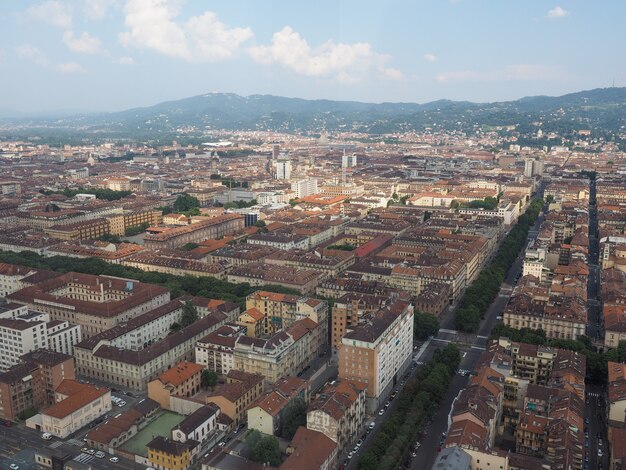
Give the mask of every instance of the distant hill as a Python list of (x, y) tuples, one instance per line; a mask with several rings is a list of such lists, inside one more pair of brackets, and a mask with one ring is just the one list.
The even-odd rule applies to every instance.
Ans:
[(556, 97), (542, 96), (526, 97), (515, 101), (486, 103), (461, 102), (441, 100), (423, 104), (409, 103), (366, 103), (350, 101), (309, 100), (268, 95), (253, 95), (245, 97), (234, 94), (212, 93), (121, 112), (77, 115), (54, 119), (25, 117), (3, 118), (1, 122), (14, 122), (35, 132), (67, 131), (80, 134), (113, 137), (161, 136), (165, 138), (175, 137), (183, 127), (193, 126), (198, 134), (208, 129), (245, 130), (270, 130), (292, 132), (310, 132), (352, 130), (374, 134), (429, 128), (472, 131), (477, 128), (516, 125), (521, 132), (532, 129), (539, 121), (544, 131), (570, 132), (579, 129), (595, 129), (614, 131), (626, 128), (626, 88), (606, 88), (578, 92)]

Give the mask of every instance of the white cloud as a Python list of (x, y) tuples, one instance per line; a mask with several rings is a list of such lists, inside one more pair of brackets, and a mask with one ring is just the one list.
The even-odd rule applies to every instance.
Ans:
[(87, 18), (94, 21), (101, 20), (105, 18), (108, 12), (109, 8), (116, 4), (118, 2), (115, 0), (83, 0), (83, 12)]
[(134, 59), (131, 57), (121, 57), (117, 59), (114, 61), (118, 64), (123, 65), (134, 65), (135, 63)]
[(556, 7), (548, 11), (547, 16), (545, 16), (549, 19), (562, 18), (568, 15), (570, 13), (558, 5)]
[(36, 20), (45, 22), (58, 27), (66, 29), (70, 28), (72, 24), (72, 12), (70, 6), (62, 2), (55, 0), (49, 0), (31, 7), (26, 10), (26, 15), (31, 18)]
[(250, 28), (229, 28), (223, 23), (219, 21), (215, 13), (207, 11), (198, 16), (192, 17), (182, 23), (173, 20), (178, 16), (180, 0), (128, 0), (124, 8), (125, 16), (125, 23), (129, 31), (122, 33), (118, 37), (120, 42), (128, 47), (148, 48), (168, 56), (194, 62), (219, 60), (229, 58), (236, 54), (241, 44), (254, 36)]
[(87, 32), (83, 32), (80, 36), (75, 37), (73, 31), (69, 30), (63, 34), (63, 41), (68, 47), (71, 50), (78, 53), (89, 54), (95, 54), (101, 51), (101, 42), (98, 38), (91, 35)]
[(405, 78), (404, 74), (401, 70), (394, 68), (387, 68), (383, 69), (383, 75), (388, 78), (392, 80), (402, 80)]
[(426, 53), (423, 57), (426, 61), (432, 62), (434, 62), (438, 59), (437, 58), (434, 54), (430, 53)]
[(29, 60), (41, 66), (47, 66), (49, 62), (47, 58), (43, 52), (36, 47), (32, 45), (28, 44), (22, 44), (16, 48), (16, 52), (19, 57)]
[(68, 62), (66, 63), (62, 63), (57, 65), (56, 68), (59, 72), (67, 74), (85, 73), (85, 69), (79, 64), (75, 62)]
[(384, 67), (390, 57), (374, 51), (369, 43), (358, 43), (348, 44), (336, 43), (330, 40), (315, 48), (311, 48), (307, 41), (289, 26), (285, 26), (283, 29), (273, 34), (271, 45), (249, 47), (248, 52), (254, 61), (266, 65), (277, 63), (284, 66), (301, 75), (313, 77), (331, 77), (343, 82), (351, 83), (360, 80), (368, 73), (375, 70), (384, 76), (391, 79), (401, 79), (405, 77), (400, 70)]
[(483, 72), (469, 71), (471, 70), (444, 72), (440, 73), (436, 76), (436, 80), (442, 83), (481, 82), (514, 81), (538, 81), (542, 80), (553, 81), (563, 81), (567, 80), (567, 76), (561, 69), (557, 67), (539, 64), (512, 64), (498, 70)]

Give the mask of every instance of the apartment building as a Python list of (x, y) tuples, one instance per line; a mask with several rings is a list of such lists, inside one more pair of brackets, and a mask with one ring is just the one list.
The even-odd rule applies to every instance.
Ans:
[(333, 304), (331, 315), (331, 347), (336, 351), (339, 346), (344, 335), (366, 321), (367, 317), (378, 310), (391, 300), (388, 296), (350, 292), (338, 298)]
[(183, 361), (192, 361), (194, 357), (195, 346), (198, 341), (224, 324), (227, 318), (225, 314), (219, 312), (215, 312), (202, 318), (183, 329), (139, 350), (121, 349), (113, 345), (101, 343), (94, 345), (84, 342), (75, 346), (75, 352), (77, 371), (82, 375), (137, 390), (142, 391), (146, 389), (148, 382), (169, 368), (173, 364)]
[(339, 451), (337, 445), (330, 439), (322, 433), (300, 426), (296, 432), (287, 449), (288, 456), (278, 469), (283, 470), (298, 470), (306, 468), (313, 470), (332, 470), (337, 468)]
[(275, 435), (280, 431), (285, 410), (293, 400), (300, 399), (308, 406), (310, 390), (310, 384), (305, 380), (295, 377), (281, 377), (278, 381), (277, 381), (254, 402), (246, 409), (248, 429), (255, 429), (264, 434), (271, 435)]
[(28, 267), (4, 263), (0, 263), (0, 297), (4, 297), (22, 288), (21, 279), (35, 272), (35, 270)]
[(609, 361), (608, 364), (608, 409), (608, 421), (611, 426), (620, 427), (626, 426), (626, 364), (617, 363)]
[(173, 228), (163, 231), (157, 234), (150, 234), (145, 236), (144, 243), (147, 249), (162, 249), (175, 248), (183, 245), (187, 243), (197, 243), (209, 239), (217, 239), (238, 232), (244, 228), (244, 217), (236, 214), (226, 214), (193, 224)]
[(45, 233), (51, 237), (56, 239), (68, 241), (75, 240), (90, 240), (97, 239), (105, 235), (110, 234), (110, 224), (107, 218), (97, 218), (99, 219), (86, 220), (70, 224), (54, 225), (46, 229), (45, 228)]
[(202, 393), (205, 403), (213, 403), (219, 407), (222, 413), (229, 417), (233, 422), (235, 426), (245, 422), (246, 418), (246, 410), (252, 403), (260, 397), (264, 390), (264, 380), (263, 376), (256, 374), (252, 374), (238, 370), (233, 369), (225, 376), (226, 382), (218, 385), (212, 389)]
[(41, 349), (49, 349), (56, 352), (73, 355), (73, 346), (81, 340), (80, 328), (76, 325), (72, 325), (68, 322), (54, 321), (47, 321), (48, 314), (31, 313), (14, 319), (0, 319), (0, 370), (5, 370), (19, 362), (21, 356), (27, 353)]
[(25, 305), (31, 310), (49, 314), (52, 320), (67, 321), (81, 326), (82, 337), (88, 338), (110, 329), (120, 323), (128, 321), (169, 301), (170, 297), (169, 291), (162, 287), (119, 278), (78, 273), (67, 273), (41, 283), (26, 287), (7, 296), (10, 301)]
[(196, 346), (195, 353), (195, 362), (207, 369), (214, 371), (220, 375), (226, 375), (235, 366), (234, 357), (234, 349), (238, 337), (245, 335), (247, 330), (245, 326), (233, 324), (225, 324), (212, 333), (199, 340)]
[(322, 335), (326, 337), (328, 326), (328, 304), (322, 300), (306, 297), (275, 293), (266, 291), (257, 291), (248, 295), (246, 299), (246, 309), (255, 308), (263, 314), (264, 320), (263, 334), (269, 334), (289, 327), (296, 321), (301, 319), (308, 318), (312, 320), (322, 328)]
[(279, 331), (267, 339), (240, 336), (236, 341), (233, 353), (235, 369), (263, 376), (268, 383), (273, 383), (283, 376), (295, 376), (300, 372), (314, 359), (319, 355), (325, 342), (321, 329), (316, 323), (306, 318), (296, 321), (289, 329)]
[(413, 341), (413, 307), (409, 302), (398, 300), (384, 307), (370, 316), (366, 322), (343, 336), (339, 349), (339, 378), (361, 382), (367, 384), (366, 394), (368, 410), (375, 410), (387, 397), (397, 380), (408, 367), (412, 357)]
[(191, 397), (200, 391), (202, 366), (189, 362), (181, 362), (162, 373), (154, 380), (150, 381), (147, 388), (148, 392), (148, 397), (160, 404), (163, 409), (171, 409), (170, 404), (170, 397), (174, 396)]
[(309, 406), (307, 412), (307, 428), (322, 433), (336, 443), (340, 453), (346, 445), (350, 445), (362, 431), (366, 417), (366, 398), (365, 393), (367, 384), (343, 379), (339, 379), (331, 383), (325, 385), (320, 391), (316, 398)]
[(284, 266), (273, 266), (261, 263), (250, 263), (245, 266), (235, 267), (228, 273), (227, 280), (234, 283), (248, 283), (253, 286), (278, 285), (288, 288), (294, 289), (305, 295), (313, 293), (320, 280), (320, 273), (316, 271)]
[(188, 440), (185, 442), (178, 442), (162, 436), (157, 436), (147, 444), (148, 452), (148, 460), (151, 466), (159, 470), (185, 470), (190, 468), (199, 449), (199, 442), (194, 440)]
[(85, 426), (111, 410), (112, 406), (110, 389), (67, 379), (62, 381), (55, 391), (56, 403), (41, 413), (41, 430), (64, 439), (74, 432)]

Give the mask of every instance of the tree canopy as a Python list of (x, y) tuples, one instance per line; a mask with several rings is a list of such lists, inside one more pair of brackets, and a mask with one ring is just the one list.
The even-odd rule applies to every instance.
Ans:
[(183, 193), (178, 195), (176, 200), (173, 205), (174, 211), (178, 213), (187, 212), (200, 207), (200, 204), (198, 199), (185, 193)]
[(286, 439), (292, 439), (299, 426), (306, 426), (306, 417), (307, 405), (303, 399), (298, 397), (292, 400), (285, 406), (285, 410), (283, 412), (280, 436)]
[(420, 340), (424, 340), (431, 336), (436, 335), (439, 330), (439, 322), (437, 318), (433, 315), (429, 313), (421, 312), (415, 312), (414, 317), (414, 337)]
[(180, 323), (182, 328), (187, 327), (199, 319), (198, 312), (196, 308), (191, 301), (187, 301), (183, 306), (181, 318)]
[(204, 369), (201, 374), (201, 386), (206, 389), (216, 387), (218, 379), (218, 374), (212, 370)]

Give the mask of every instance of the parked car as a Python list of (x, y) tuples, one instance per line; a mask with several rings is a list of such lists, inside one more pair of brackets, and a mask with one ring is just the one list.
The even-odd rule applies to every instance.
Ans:
[(12, 470), (18, 470), (19, 468), (19, 466), (18, 465), (13, 463), (14, 464), (10, 464), (9, 468)]
[(375, 426), (375, 422), (371, 422), (368, 427), (369, 430), (373, 430)]
[(109, 459), (111, 463), (112, 462), (115, 463), (119, 461), (119, 458), (115, 456), (114, 456)]
[(50, 433), (44, 432), (46, 433), (43, 433), (41, 437), (43, 438), (41, 439), (48, 440), (52, 439), (52, 435)]
[(382, 416), (384, 414), (385, 410), (385, 408), (381, 408), (378, 413), (379, 416)]
[(353, 458), (352, 457), (354, 456), (354, 451), (351, 451), (348, 455), (347, 457), (349, 460)]
[(99, 458), (103, 458), (105, 457), (105, 453), (101, 451), (99, 451), (95, 453), (95, 457)]
[(356, 447), (357, 449), (360, 448), (360, 447), (363, 443), (363, 441), (364, 440), (360, 439), (356, 442)]

